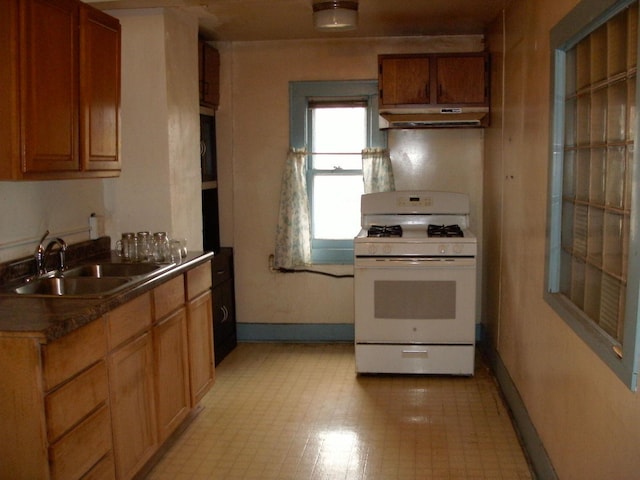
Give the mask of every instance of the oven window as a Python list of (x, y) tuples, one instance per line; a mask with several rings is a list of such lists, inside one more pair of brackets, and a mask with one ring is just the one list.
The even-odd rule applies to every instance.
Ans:
[(374, 281), (374, 317), (384, 319), (406, 319), (443, 320), (456, 318), (456, 281), (435, 281), (431, 280), (417, 281), (379, 281)]

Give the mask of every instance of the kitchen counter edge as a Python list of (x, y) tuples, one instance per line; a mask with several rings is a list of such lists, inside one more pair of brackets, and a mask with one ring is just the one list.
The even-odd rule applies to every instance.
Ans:
[(161, 284), (197, 266), (212, 260), (214, 254), (210, 252), (195, 252), (190, 254), (178, 265), (149, 278), (144, 279), (128, 288), (108, 297), (100, 298), (53, 298), (12, 296), (0, 298), (0, 337), (31, 337), (40, 338), (44, 344), (60, 338), (89, 323), (129, 301), (155, 288)]

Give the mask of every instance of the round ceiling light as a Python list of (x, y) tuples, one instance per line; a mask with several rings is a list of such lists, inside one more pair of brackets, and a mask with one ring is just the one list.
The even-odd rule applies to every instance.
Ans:
[(334, 0), (332, 1), (322, 1), (313, 4), (314, 24), (316, 29), (325, 30), (338, 31), (355, 29), (357, 24), (358, 1), (350, 1)]

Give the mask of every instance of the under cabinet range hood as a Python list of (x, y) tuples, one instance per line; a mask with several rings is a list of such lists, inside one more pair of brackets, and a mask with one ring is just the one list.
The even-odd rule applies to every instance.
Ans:
[(431, 108), (409, 111), (388, 111), (380, 113), (379, 127), (381, 129), (458, 128), (487, 127), (489, 124), (489, 111), (488, 107), (471, 108), (449, 107), (441, 107), (437, 108)]

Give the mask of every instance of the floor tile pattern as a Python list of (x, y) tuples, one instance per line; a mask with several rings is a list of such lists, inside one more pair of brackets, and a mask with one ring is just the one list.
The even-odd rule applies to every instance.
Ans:
[(324, 480), (501, 479), (505, 480), (532, 479), (529, 468), (508, 414), (492, 376), (482, 361), (477, 361), (475, 377), (409, 376), (359, 376), (355, 374), (353, 345), (344, 344), (259, 344), (241, 343), (216, 369), (216, 384), (203, 400), (203, 410), (147, 478), (157, 480), (233, 480), (237, 479), (284, 480)]

